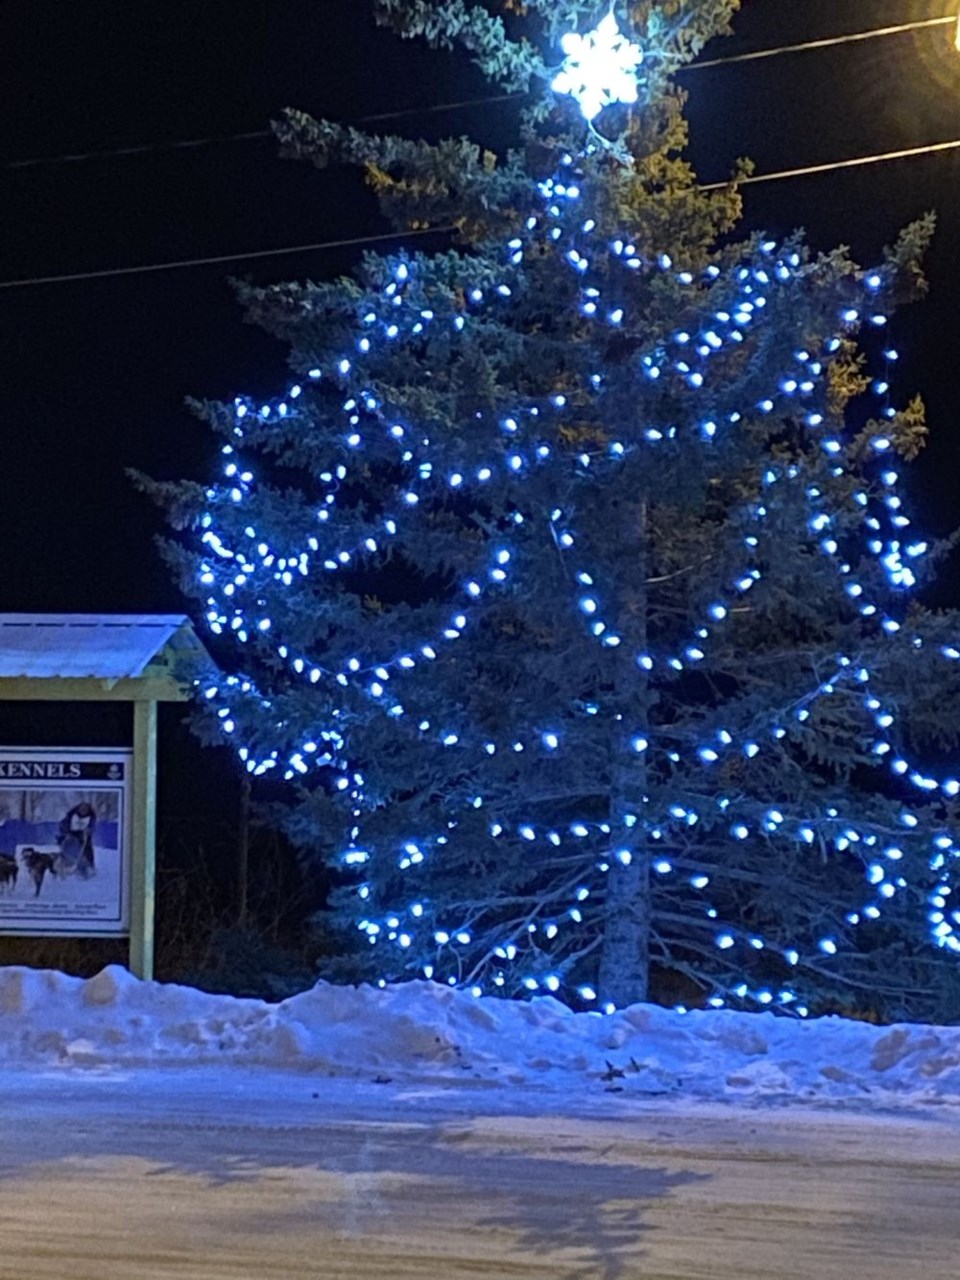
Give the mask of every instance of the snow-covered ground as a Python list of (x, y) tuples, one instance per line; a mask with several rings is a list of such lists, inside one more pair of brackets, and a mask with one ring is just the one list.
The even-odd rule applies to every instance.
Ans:
[(610, 1016), (572, 1012), (551, 997), (515, 1004), (419, 981), (386, 990), (320, 985), (278, 1004), (206, 994), (188, 987), (141, 982), (117, 965), (88, 980), (26, 968), (0, 969), (0, 1068), (166, 1066), (264, 1067), (370, 1081), (400, 1080), (495, 1085), (515, 1091), (531, 1088), (577, 1099), (613, 1091), (627, 1098), (671, 1097), (692, 1102), (824, 1106), (858, 1111), (892, 1107), (898, 1112), (960, 1106), (960, 1028), (908, 1025), (880, 1028), (836, 1018), (802, 1022), (770, 1013), (678, 1012), (641, 1004)]

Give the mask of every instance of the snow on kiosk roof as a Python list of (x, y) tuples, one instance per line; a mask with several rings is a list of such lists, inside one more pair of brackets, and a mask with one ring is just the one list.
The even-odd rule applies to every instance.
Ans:
[(0, 698), (182, 701), (189, 697), (184, 673), (190, 665), (209, 660), (186, 615), (0, 614)]

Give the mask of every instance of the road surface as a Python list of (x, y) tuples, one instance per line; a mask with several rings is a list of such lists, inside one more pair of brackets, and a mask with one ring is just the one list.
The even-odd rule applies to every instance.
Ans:
[(168, 1068), (162, 1071), (2, 1073), (0, 1082), (0, 1276), (4, 1280), (603, 1280), (953, 1280), (960, 1272), (960, 1115), (947, 1111), (909, 1116), (687, 1107), (677, 1101), (593, 1093), (580, 1099), (499, 1088), (322, 1079), (234, 1069), (220, 1072)]

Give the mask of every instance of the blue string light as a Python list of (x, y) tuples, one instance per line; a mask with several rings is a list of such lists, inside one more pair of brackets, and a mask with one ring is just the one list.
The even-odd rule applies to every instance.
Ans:
[[(853, 442), (829, 413), (829, 376), (844, 341), (865, 325), (884, 327), (885, 272), (869, 271), (847, 293), (864, 293), (865, 303), (843, 300), (824, 321), (822, 338), (784, 353), (780, 372), (760, 387), (752, 378), (732, 379), (726, 359), (749, 343), (776, 343), (783, 331), (779, 300), (808, 278), (809, 268), (796, 248), (765, 241), (748, 263), (690, 271), (664, 253), (648, 257), (625, 235), (611, 239), (576, 211), (583, 194), (569, 156), (566, 171), (538, 185), (544, 205), (507, 244), (501, 280), (465, 289), (466, 306), (423, 305), (416, 261), (395, 260), (361, 318), (356, 349), (306, 373), (274, 404), (237, 399), (220, 481), (207, 491), (209, 506), (202, 520), (200, 582), (208, 591), (205, 617), (211, 631), (270, 654), (303, 685), (353, 691), (394, 721), (405, 715), (400, 689), (406, 676), (438, 662), (495, 594), (523, 583), (522, 546), (498, 535), (478, 554), (475, 572), (465, 578), (459, 610), (417, 645), (378, 655), (357, 652), (334, 664), (285, 640), (282, 616), (260, 604), (278, 591), (315, 593), (317, 579), (372, 565), (454, 495), (475, 496), (492, 486), (511, 495), (515, 534), (532, 526), (522, 489), (538, 472), (601, 485), (612, 468), (651, 463), (663, 450), (723, 448), (757, 416), (791, 415), (819, 442), (828, 479), (855, 475)], [(415, 424), (398, 421), (371, 390), (371, 368), (385, 349), (442, 329), (450, 341), (470, 344), (473, 325), (511, 315), (528, 258), (554, 254), (571, 271), (580, 319), (598, 334), (631, 326), (634, 281), (661, 278), (675, 288), (685, 324), (637, 354), (635, 375), (664, 395), (704, 405), (676, 423), (653, 422), (633, 436), (568, 452), (557, 448), (558, 429), (606, 393), (605, 369), (586, 372), (580, 386), (510, 406), (489, 422), (490, 450), (468, 466)], [(812, 551), (836, 572), (845, 611), (875, 631), (873, 644), (903, 644), (907, 598), (929, 546), (908, 533), (889, 434), (875, 429), (864, 446), (878, 477), (837, 501), (799, 465), (766, 464), (753, 497), (732, 518), (743, 533), (740, 565), (717, 584), (685, 641), (630, 654), (639, 687), (676, 681), (710, 663), (711, 642), (763, 588), (780, 529), (771, 513), (796, 509)], [(792, 972), (842, 958), (845, 942), (832, 934), (784, 944), (720, 921), (713, 895), (723, 867), (691, 867), (679, 837), (719, 824), (736, 841), (760, 840), (853, 859), (870, 891), (845, 924), (874, 920), (911, 884), (902, 871), (919, 850), (933, 881), (927, 893), (929, 931), (936, 946), (960, 953), (960, 912), (950, 909), (951, 875), (960, 850), (950, 832), (923, 829), (917, 814), (904, 806), (898, 842), (869, 821), (857, 821), (829, 805), (804, 814), (722, 795), (704, 803), (691, 798), (624, 816), (622, 827), (666, 851), (651, 862), (657, 882), (697, 896), (691, 927), (702, 944), (735, 956), (772, 950)], [(489, 930), (481, 906), (440, 921), (422, 889), (404, 906), (364, 916), (358, 926), (372, 944), (433, 956), (420, 969), (427, 978), (467, 982), (471, 990), (566, 991), (586, 1004), (599, 1002), (597, 987), (576, 979), (576, 965), (558, 964), (559, 947), (601, 909), (606, 878), (633, 863), (634, 853), (610, 822), (585, 817), (556, 824), (516, 819), (480, 793), (466, 807), (484, 811), (489, 841), (555, 850), (569, 873), (476, 959), (470, 949)], [(839, 654), (830, 673), (773, 719), (739, 728), (714, 723), (699, 741), (681, 740), (644, 722), (622, 726), (623, 742), (645, 766), (685, 772), (684, 794), (734, 757), (761, 765), (816, 731), (817, 717), (835, 699), (854, 698), (875, 737), (872, 757), (897, 785), (911, 786), (923, 800), (960, 794), (958, 780), (931, 777), (894, 751), (896, 711), (873, 689), (878, 677), (862, 659)], [(243, 455), (272, 424), (308, 424), (319, 392), (339, 397), (343, 426), (319, 475), (322, 488), (299, 533), (279, 548), (266, 536), (271, 508)], [(349, 765), (350, 741), (334, 713), (293, 747), (238, 748), (247, 770), (258, 776), (276, 768), (290, 780), (322, 767), (357, 818), (342, 863), (360, 870), (376, 856), (362, 836), (366, 779)], [(574, 503), (550, 511), (548, 534), (568, 572), (570, 609), (600, 648), (613, 654), (623, 646), (614, 594), (579, 548), (584, 541)], [(503, 743), (467, 724), (423, 721), (416, 730), (420, 740), (461, 754), (469, 770), (508, 753), (535, 752), (545, 767), (569, 761), (570, 748), (560, 725), (532, 726), (526, 735)], [(396, 508), (373, 528), (338, 500), (344, 487), (361, 484), (369, 460), (386, 459), (401, 477)], [(204, 691), (226, 736), (235, 736), (247, 705), (260, 712), (272, 706), (250, 678), (231, 676)], [(396, 870), (414, 875), (457, 841), (458, 817), (443, 830), (396, 842)], [(736, 999), (807, 1013), (793, 985), (752, 987), (740, 977), (710, 994), (712, 1008)], [(894, 419), (888, 375), (871, 383), (885, 419)], [(944, 643), (939, 658), (960, 661), (960, 649)], [(598, 100), (577, 91), (588, 117)], [(917, 651), (930, 645), (918, 634), (909, 640)], [(358, 898), (368, 903), (372, 886), (362, 883)], [(591, 703), (582, 715), (603, 715), (603, 707)]]

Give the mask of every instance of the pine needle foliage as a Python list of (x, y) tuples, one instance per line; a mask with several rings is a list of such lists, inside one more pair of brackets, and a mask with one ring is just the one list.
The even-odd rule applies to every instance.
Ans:
[(843, 249), (818, 254), (801, 239), (736, 238), (744, 162), (721, 191), (703, 192), (684, 153), (688, 130), (674, 73), (731, 26), (737, 0), (654, 0), (617, 6), (622, 28), (643, 51), (638, 100), (587, 124), (574, 101), (552, 90), (564, 33), (590, 30), (610, 7), (587, 0), (373, 0), (377, 20), (403, 37), (465, 52), (495, 87), (522, 94), (515, 148), (496, 156), (472, 140), (376, 136), (290, 109), (275, 128), (285, 154), (320, 166), (358, 166), (396, 229), (448, 229), (442, 252), (367, 255), (351, 279), (239, 287), (249, 317), (288, 343), (296, 382), (266, 406), (246, 399), (195, 407), (222, 440), (224, 474), (209, 487), (153, 488), (189, 532), (166, 551), (218, 643), (229, 675), (206, 688), (206, 731), (234, 740), (250, 773), (288, 782), (288, 828), (308, 856), (330, 858), (344, 873), (332, 910), (360, 941), (353, 972), (385, 982), (424, 976), (508, 995), (554, 992), (578, 1005), (613, 1007), (656, 996), (801, 1011), (847, 1006), (894, 1016), (942, 1013), (955, 994), (956, 785), (936, 760), (957, 747), (958, 617), (926, 610), (910, 593), (943, 551), (914, 535), (897, 490), (899, 463), (915, 457), (926, 435), (922, 403), (892, 400), (889, 317), (924, 290), (921, 259), (934, 227), (928, 216), (907, 229), (880, 264), (865, 271)]

